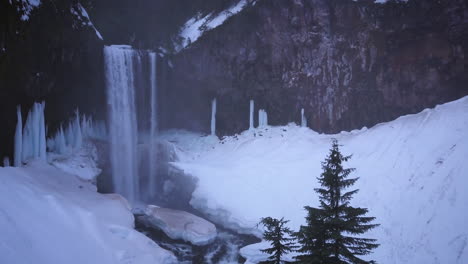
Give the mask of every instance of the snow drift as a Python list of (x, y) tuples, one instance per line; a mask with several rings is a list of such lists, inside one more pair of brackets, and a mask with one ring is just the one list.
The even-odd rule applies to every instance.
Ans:
[(34, 263), (39, 264), (62, 263), (74, 264), (91, 263), (101, 264), (132, 263), (171, 263), (176, 259), (171, 253), (161, 248), (148, 238), (133, 229), (134, 219), (123, 198), (117, 199), (115, 195), (102, 195), (97, 193), (94, 185), (68, 174), (41, 161), (32, 161), (26, 167), (14, 168), (0, 168), (0, 252), (0, 263), (8, 263), (25, 264)]
[(350, 204), (370, 209), (369, 216), (375, 216), (380, 226), (365, 235), (376, 239), (381, 245), (370, 258), (382, 263), (468, 263), (468, 195), (466, 191), (468, 166), (468, 96), (456, 101), (425, 110), (418, 114), (401, 117), (391, 122), (380, 124), (372, 128), (331, 135), (319, 134), (309, 129), (293, 125), (255, 129), (218, 141), (211, 136), (205, 137), (188, 133), (169, 133), (164, 136), (176, 145), (179, 161), (173, 164), (199, 180), (191, 201), (193, 206), (209, 215), (211, 220), (242, 232), (260, 234), (255, 225), (262, 216), (283, 217), (291, 220), (290, 225), (294, 229), (305, 223), (305, 205), (318, 206), (317, 194), (312, 190), (319, 185), (316, 178), (321, 172), (321, 164), (329, 150), (332, 138), (337, 138), (342, 146), (342, 153), (354, 155), (347, 166), (358, 168), (350, 177), (361, 177), (354, 187), (361, 189)]

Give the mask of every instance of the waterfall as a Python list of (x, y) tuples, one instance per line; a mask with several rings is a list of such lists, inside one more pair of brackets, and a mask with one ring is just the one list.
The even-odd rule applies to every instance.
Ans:
[(138, 135), (136, 114), (135, 107), (135, 94), (134, 63), (135, 57), (139, 55), (128, 46), (105, 46), (104, 51), (106, 84), (107, 88), (107, 94), (109, 130), (110, 154), (111, 167), (114, 191), (124, 196), (131, 202), (136, 202), (139, 189), (139, 181), (137, 171), (137, 140)]
[(157, 90), (157, 80), (156, 76), (157, 64), (157, 53), (133, 49), (129, 46), (115, 45), (105, 47), (104, 50), (107, 93), (109, 133), (111, 171), (114, 191), (124, 196), (132, 203), (144, 201), (149, 201), (155, 197), (157, 189), (157, 143), (156, 139), (158, 127)]
[(212, 105), (211, 122), (211, 135), (216, 135), (216, 112), (217, 102), (215, 97), (212, 101)]
[(151, 99), (150, 106), (151, 110), (150, 123), (150, 135), (149, 142), (150, 140), (149, 149), (149, 161), (148, 196), (150, 197), (156, 193), (156, 171), (157, 149), (157, 144), (156, 140), (158, 119), (157, 106), (157, 85), (156, 78), (157, 70), (156, 72), (157, 60), (156, 53), (152, 52), (149, 53), (150, 63), (150, 75)]

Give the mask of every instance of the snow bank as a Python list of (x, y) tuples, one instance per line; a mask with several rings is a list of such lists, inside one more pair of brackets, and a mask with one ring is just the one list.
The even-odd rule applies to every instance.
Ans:
[(312, 190), (318, 186), (317, 178), (321, 172), (320, 162), (324, 160), (330, 146), (331, 138), (337, 138), (343, 146), (341, 151), (345, 154), (354, 154), (347, 166), (358, 168), (352, 175), (360, 177), (355, 187), (361, 190), (352, 201), (353, 205), (369, 208), (370, 216), (375, 216), (380, 226), (366, 235), (377, 239), (381, 245), (371, 257), (381, 263), (468, 263), (468, 195), (466, 191), (468, 166), (468, 138), (468, 97), (426, 110), (418, 114), (401, 117), (391, 122), (380, 124), (370, 129), (364, 129), (332, 135), (319, 134), (309, 129), (293, 125), (252, 130), (220, 141), (207, 136), (204, 140), (198, 135), (186, 133), (175, 133), (170, 140), (176, 145), (179, 161), (173, 165), (200, 179), (191, 201), (193, 206), (209, 215), (211, 220), (242, 231), (259, 234), (256, 224), (260, 218), (268, 216), (289, 219), (291, 228), (297, 230), (300, 225), (305, 223), (305, 205), (318, 206), (317, 194)]
[(14, 168), (0, 168), (0, 235), (0, 263), (8, 263), (25, 264), (34, 263), (39, 264), (62, 263), (72, 264), (93, 263), (99, 264), (134, 263), (142, 264), (147, 263), (175, 263), (175, 258), (172, 254), (161, 248), (148, 238), (133, 229), (134, 217), (119, 199), (96, 193), (93, 185), (78, 179), (42, 162), (32, 161), (26, 167)]
[(161, 230), (172, 239), (181, 239), (196, 245), (200, 246), (209, 244), (214, 241), (217, 235), (216, 227), (211, 223), (199, 217), (184, 211), (170, 209), (157, 207), (157, 206), (150, 205), (146, 208), (145, 213), (150, 223)]

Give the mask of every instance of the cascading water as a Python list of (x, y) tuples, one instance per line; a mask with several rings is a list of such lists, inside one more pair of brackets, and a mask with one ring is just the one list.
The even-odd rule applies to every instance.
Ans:
[[(112, 176), (114, 191), (123, 195), (132, 203), (154, 199), (156, 195), (157, 185), (156, 177), (157, 173), (157, 144), (156, 139), (158, 127), (156, 61), (157, 63), (157, 54), (153, 52), (134, 50), (130, 46), (114, 45), (105, 47), (104, 51), (109, 121), (110, 157), (112, 169)], [(144, 190), (140, 186), (145, 186)]]
[(136, 202), (139, 189), (139, 183), (137, 171), (137, 139), (138, 133), (135, 106), (135, 97), (134, 60), (137, 55), (136, 52), (127, 46), (106, 46), (104, 49), (105, 69), (107, 92), (109, 130), (110, 156), (114, 191), (124, 196), (131, 202)]
[(149, 153), (149, 162), (148, 195), (149, 197), (153, 196), (156, 192), (156, 176), (157, 144), (156, 140), (157, 132), (158, 117), (157, 108), (157, 95), (156, 68), (156, 64), (157, 60), (156, 53), (150, 51), (149, 55), (150, 61), (150, 72), (151, 102), (150, 132), (149, 145), (150, 146)]

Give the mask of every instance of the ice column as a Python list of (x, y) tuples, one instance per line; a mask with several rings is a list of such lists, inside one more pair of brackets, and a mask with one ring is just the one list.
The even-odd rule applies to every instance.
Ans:
[(216, 135), (216, 120), (217, 102), (215, 97), (212, 101), (212, 105), (211, 120), (211, 135)]
[(260, 109), (258, 113), (259, 124), (259, 128), (260, 127), (268, 126), (268, 121), (267, 112), (265, 110), (261, 109)]
[(14, 166), (17, 167), (21, 166), (22, 162), (22, 137), (23, 139), (22, 132), (22, 121), (21, 108), (18, 104), (17, 109), (17, 123), (15, 135), (14, 150)]
[(45, 161), (46, 159), (46, 148), (45, 121), (44, 114), (45, 103), (34, 103), (33, 108), (29, 111), (23, 132), (22, 147), (22, 161), (32, 158), (39, 158)]
[(249, 126), (249, 130), (253, 129), (254, 127), (254, 101), (252, 100), (250, 100), (250, 113)]
[(307, 127), (307, 120), (304, 113), (304, 109), (302, 107), (301, 112), (301, 127)]

